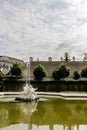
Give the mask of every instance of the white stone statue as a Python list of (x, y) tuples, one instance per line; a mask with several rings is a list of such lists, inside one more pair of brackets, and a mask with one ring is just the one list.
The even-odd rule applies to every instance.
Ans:
[(36, 97), (37, 99), (37, 95), (35, 91), (36, 89), (31, 86), (33, 85), (29, 84), (30, 85), (26, 84), (25, 88), (24, 86), (24, 91), (22, 93), (23, 98), (26, 98), (34, 100)]

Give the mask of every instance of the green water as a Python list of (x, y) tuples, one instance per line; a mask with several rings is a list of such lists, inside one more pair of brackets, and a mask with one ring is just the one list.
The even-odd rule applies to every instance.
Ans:
[(0, 130), (87, 130), (87, 101), (72, 101), (57, 99), (53, 98), (50, 98), (46, 99), (41, 99), (39, 102), (30, 104), (24, 103), (20, 103), (1, 101), (0, 104)]

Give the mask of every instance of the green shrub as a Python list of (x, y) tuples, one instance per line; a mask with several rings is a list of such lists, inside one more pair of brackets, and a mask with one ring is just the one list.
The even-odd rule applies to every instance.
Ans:
[(87, 63), (81, 70), (81, 77), (87, 78)]
[(53, 78), (56, 80), (64, 79), (64, 78), (68, 77), (70, 73), (70, 69), (64, 64), (62, 64), (54, 70), (52, 74)]
[(16, 62), (12, 64), (11, 69), (11, 76), (22, 76), (23, 69), (21, 64)]
[(43, 78), (47, 76), (47, 72), (44, 67), (45, 66), (43, 66), (40, 64), (36, 66), (33, 73), (34, 74), (34, 78), (37, 80), (42, 80)]
[(4, 76), (4, 75), (0, 70), (0, 81), (2, 81), (2, 80)]
[(78, 71), (76, 71), (72, 74), (74, 74), (74, 78), (73, 76), (74, 79), (79, 79), (80, 77), (80, 73), (79, 75)]

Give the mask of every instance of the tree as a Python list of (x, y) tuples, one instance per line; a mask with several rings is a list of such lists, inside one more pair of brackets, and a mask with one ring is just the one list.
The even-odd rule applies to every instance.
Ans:
[(75, 61), (75, 57), (73, 56), (72, 60)]
[(34, 78), (37, 80), (42, 80), (43, 78), (47, 76), (47, 72), (44, 67), (45, 66), (43, 66), (40, 64), (36, 66), (33, 73), (34, 74)]
[(87, 63), (81, 70), (81, 77), (83, 77), (87, 78)]
[(4, 76), (4, 75), (0, 69), (0, 81), (2, 81), (2, 80)]
[(76, 79), (79, 79), (80, 77), (80, 73), (79, 75), (78, 71), (74, 71), (73, 75), (74, 73), (74, 77), (72, 78)]
[(68, 53), (66, 52), (64, 56), (64, 60), (66, 61), (70, 61), (70, 58)]
[(60, 66), (56, 68), (53, 72), (53, 78), (56, 80), (64, 79), (64, 78), (68, 77), (70, 73), (70, 69), (64, 64), (61, 64)]
[(22, 76), (23, 69), (21, 64), (16, 62), (12, 64), (11, 69), (11, 75), (14, 76)]

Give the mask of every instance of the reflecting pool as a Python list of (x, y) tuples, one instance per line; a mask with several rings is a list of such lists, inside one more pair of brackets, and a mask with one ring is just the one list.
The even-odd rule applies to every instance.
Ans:
[(10, 102), (6, 102), (6, 100), (4, 100), (0, 101), (0, 130), (87, 130), (87, 100), (81, 101), (83, 100), (64, 100), (56, 98), (43, 98), (38, 101), (39, 102), (28, 103), (24, 103), (12, 102), (12, 99)]

